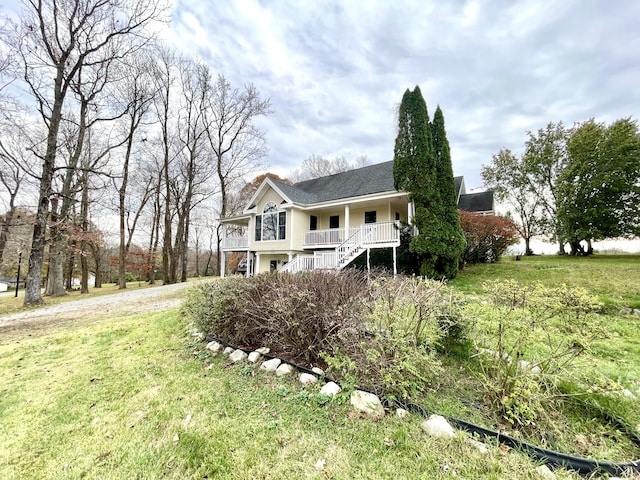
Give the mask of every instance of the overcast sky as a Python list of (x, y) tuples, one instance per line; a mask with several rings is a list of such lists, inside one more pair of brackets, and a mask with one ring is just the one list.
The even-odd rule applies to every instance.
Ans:
[(343, 155), (350, 160), (365, 154), (373, 164), (392, 159), (397, 126), (395, 113), (405, 89), (419, 85), (431, 116), (438, 104), (443, 108), (455, 175), (464, 175), (468, 189), (481, 186), (480, 170), (502, 146), (521, 153), (527, 132), (544, 127), (550, 120), (568, 125), (591, 118), (608, 123), (622, 117), (638, 118), (640, 107), (640, 2), (623, 0), (503, 1), (407, 1), (403, 0), (357, 1), (213, 1), (176, 0), (172, 18), (172, 41), (184, 51), (201, 58), (236, 87), (251, 82), (271, 101), (273, 113), (261, 123), (268, 136), (270, 170), (283, 175), (312, 154), (327, 156)]

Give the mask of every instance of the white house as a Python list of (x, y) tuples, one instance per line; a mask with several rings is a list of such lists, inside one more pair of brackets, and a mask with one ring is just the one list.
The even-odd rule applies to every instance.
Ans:
[[(241, 252), (246, 255), (247, 276), (270, 271), (293, 272), (317, 269), (340, 270), (368, 249), (393, 247), (394, 251), (400, 242), (400, 222), (412, 222), (413, 208), (406, 192), (395, 190), (393, 183), (393, 162), (389, 161), (345, 172), (288, 185), (267, 177), (246, 205), (242, 214), (221, 219), (224, 232), (221, 251), (221, 276), (225, 275), (226, 255), (231, 252)], [(493, 191), (466, 194), (463, 177), (455, 177), (459, 208), (468, 211), (487, 214), (494, 214)]]

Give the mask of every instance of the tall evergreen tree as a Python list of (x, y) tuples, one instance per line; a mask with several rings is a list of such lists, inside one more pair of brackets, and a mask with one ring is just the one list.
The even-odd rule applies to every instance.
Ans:
[(445, 242), (445, 250), (441, 253), (436, 269), (449, 279), (454, 278), (457, 274), (460, 257), (466, 246), (465, 236), (461, 226), (454, 180), (449, 144), (446, 134), (444, 115), (439, 105), (434, 115), (433, 121), (430, 125), (436, 162), (436, 184), (438, 188), (441, 202), (441, 226), (442, 230), (441, 235)]
[(406, 191), (415, 207), (413, 222), (419, 233), (410, 240), (410, 251), (420, 257), (420, 274), (431, 278), (454, 277), (455, 273), (446, 259), (451, 254), (452, 229), (445, 225), (444, 212), (438, 184), (438, 172), (437, 159), (426, 104), (418, 86), (412, 91), (405, 91), (399, 110), (399, 124), (394, 150), (394, 184), (397, 189)]

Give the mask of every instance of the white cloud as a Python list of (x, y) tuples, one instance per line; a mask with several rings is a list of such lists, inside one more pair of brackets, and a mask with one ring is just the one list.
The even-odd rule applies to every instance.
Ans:
[(285, 172), (296, 167), (311, 154), (356, 156), (367, 155), (374, 163), (392, 159), (396, 129), (395, 111), (405, 89), (420, 85), (431, 115), (439, 103), (444, 113), (456, 174), (464, 174), (468, 185), (480, 186), (480, 167), (503, 147), (522, 150), (527, 131), (544, 127), (550, 120), (568, 125), (594, 117), (606, 122), (636, 114), (640, 109), (640, 63), (636, 54), (640, 49), (640, 31), (636, 26), (640, 5), (635, 2), (529, 1), (481, 0), (445, 2), (410, 0), (354, 2), (342, 1), (304, 2), (251, 0), (230, 2), (178, 1), (174, 9), (171, 39), (180, 48), (203, 59), (236, 86), (251, 82), (272, 102), (274, 113), (260, 123), (267, 132), (270, 151), (268, 159), (271, 171)]

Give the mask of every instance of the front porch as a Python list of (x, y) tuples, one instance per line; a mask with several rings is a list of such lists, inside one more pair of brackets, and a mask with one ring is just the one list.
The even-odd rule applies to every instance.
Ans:
[(400, 244), (400, 222), (386, 222), (384, 223), (367, 223), (347, 230), (349, 237), (342, 241), (341, 235), (345, 230), (335, 229), (305, 232), (305, 249), (314, 249), (313, 254), (298, 254), (278, 271), (292, 273), (320, 269), (337, 271), (343, 269), (366, 250), (367, 256), (372, 248), (393, 248), (394, 270), (395, 275), (396, 249)]
[(342, 229), (342, 228), (306, 231), (304, 235), (303, 246), (304, 249), (313, 249), (334, 247), (341, 244), (361, 231), (366, 231), (366, 235), (363, 235), (363, 240), (368, 246), (376, 248), (382, 248), (395, 246), (399, 245), (399, 222), (385, 222), (383, 223), (367, 223), (354, 227)]
[[(385, 248), (399, 245), (399, 222), (386, 222), (362, 224), (357, 227), (316, 230), (309, 230), (304, 232), (302, 248), (306, 250), (312, 250), (336, 247), (361, 231), (367, 233), (362, 237), (366, 245), (372, 248)], [(249, 236), (246, 230), (240, 234), (235, 227), (232, 232), (224, 228), (221, 247), (224, 251), (245, 251), (249, 246)]]

